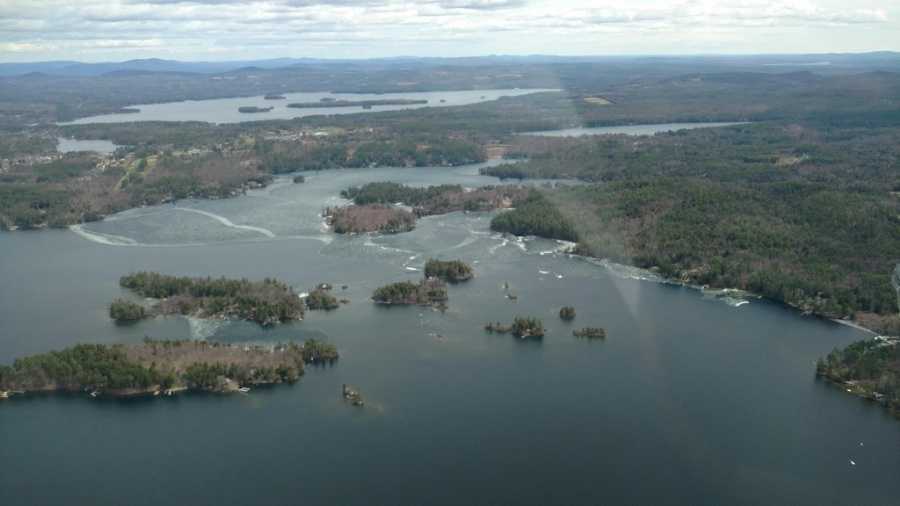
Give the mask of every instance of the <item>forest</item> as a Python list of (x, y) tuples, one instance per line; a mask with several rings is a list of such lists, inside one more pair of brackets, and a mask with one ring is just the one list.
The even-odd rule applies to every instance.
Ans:
[(896, 416), (900, 417), (900, 340), (881, 337), (855, 342), (842, 349), (835, 349), (825, 357), (818, 360), (816, 366), (816, 374), (829, 380), (838, 383), (852, 393), (881, 403)]
[(538, 190), (532, 190), (528, 197), (519, 203), (515, 209), (503, 212), (493, 218), (490, 225), (491, 230), (523, 236), (531, 235), (574, 242), (578, 240), (579, 236), (572, 222)]
[(244, 279), (176, 277), (152, 272), (138, 272), (124, 276), (120, 280), (120, 285), (144, 297), (159, 299), (150, 312), (157, 314), (176, 314), (191, 315), (202, 318), (232, 318), (252, 321), (266, 327), (287, 321), (303, 319), (304, 303), (289, 286), (274, 279), (267, 278), (261, 281), (252, 281)]

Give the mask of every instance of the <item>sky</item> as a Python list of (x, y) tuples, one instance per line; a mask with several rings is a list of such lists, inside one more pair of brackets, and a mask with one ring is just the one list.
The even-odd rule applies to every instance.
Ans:
[(570, 55), (813, 53), (900, 50), (900, 0), (425, 0), (421, 1), (319, 0), (0, 0), (0, 62), (57, 60), (112, 61), (140, 58), (160, 58), (213, 61), (284, 57), (363, 58), (402, 56), (472, 56), (492, 54), (543, 54)]

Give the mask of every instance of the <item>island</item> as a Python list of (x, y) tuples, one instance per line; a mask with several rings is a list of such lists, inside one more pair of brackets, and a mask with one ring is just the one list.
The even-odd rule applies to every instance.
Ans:
[(879, 336), (872, 339), (863, 340), (853, 343), (842, 349), (835, 349), (825, 357), (818, 360), (816, 366), (816, 375), (843, 388), (849, 393), (877, 402), (885, 407), (895, 416), (900, 418), (900, 337)]
[(565, 306), (560, 309), (559, 314), (560, 319), (566, 321), (570, 321), (574, 319), (576, 315), (575, 307), (569, 306)]
[(448, 298), (446, 283), (438, 278), (426, 278), (417, 283), (406, 281), (394, 283), (377, 288), (372, 295), (372, 300), (378, 304), (393, 305), (433, 305), (442, 306), (447, 302)]
[(331, 363), (339, 357), (336, 346), (311, 339), (301, 344), (292, 343), (265, 345), (227, 344), (187, 340), (162, 341), (146, 339), (140, 344), (81, 344), (65, 349), (18, 359), (10, 366), (0, 366), (0, 392), (3, 398), (13, 398), (31, 393), (50, 393), (54, 392), (83, 393), (93, 397), (169, 396), (182, 391), (198, 391), (222, 393), (247, 392), (253, 386), (296, 382), (304, 373), (304, 364)]
[(269, 107), (247, 106), (242, 106), (237, 109), (241, 113), (264, 113), (269, 112), (275, 108), (273, 107)]
[[(261, 281), (252, 281), (244, 279), (176, 277), (153, 272), (136, 272), (120, 278), (120, 286), (147, 298), (155, 299), (154, 303), (143, 312), (143, 317), (171, 314), (176, 314), (209, 319), (237, 319), (255, 322), (265, 327), (293, 320), (302, 320), (304, 313), (304, 304), (297, 294), (287, 285), (269, 277)], [(118, 299), (110, 307), (110, 316), (119, 321), (132, 321), (140, 314), (131, 303)]]
[(330, 311), (339, 307), (339, 303), (336, 297), (331, 292), (332, 286), (324, 283), (319, 285), (305, 297), (306, 308), (310, 310), (323, 310)]
[(342, 396), (344, 400), (350, 403), (354, 406), (361, 407), (365, 404), (361, 394), (357, 388), (351, 385), (343, 384), (342, 387)]
[(606, 339), (606, 333), (605, 329), (601, 328), (593, 327), (584, 327), (586, 328), (578, 329), (573, 331), (573, 336), (578, 338), (595, 339)]
[(457, 283), (470, 280), (474, 274), (472, 267), (460, 260), (443, 261), (435, 259), (430, 259), (425, 263), (424, 274), (426, 278), (439, 278), (450, 283)]
[(283, 95), (277, 94), (267, 94), (264, 96), (264, 100), (284, 100), (287, 98)]
[(504, 325), (498, 322), (486, 324), (484, 328), (487, 332), (492, 333), (506, 334), (511, 332), (513, 336), (521, 339), (530, 338), (543, 338), (545, 333), (542, 321), (540, 319), (532, 317), (515, 317), (512, 325)]
[(365, 100), (354, 101), (348, 100), (338, 100), (331, 98), (324, 98), (317, 102), (300, 102), (286, 104), (290, 108), (329, 108), (352, 107), (357, 106), (370, 109), (374, 106), (405, 105), (418, 105), (427, 104), (429, 100), (421, 99), (405, 99), (401, 98), (395, 99)]
[(335, 207), (326, 208), (323, 213), (329, 225), (335, 233), (341, 234), (375, 232), (386, 233), (396, 233), (407, 232), (415, 228), (415, 215), (404, 209), (387, 205), (375, 204), (371, 205)]

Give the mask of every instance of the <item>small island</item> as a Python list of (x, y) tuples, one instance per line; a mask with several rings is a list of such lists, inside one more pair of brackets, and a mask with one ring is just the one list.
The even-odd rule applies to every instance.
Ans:
[(119, 322), (134, 321), (136, 316), (147, 317), (170, 314), (177, 314), (209, 319), (236, 319), (252, 321), (265, 327), (293, 320), (302, 320), (304, 313), (304, 303), (289, 286), (276, 280), (267, 278), (262, 281), (251, 281), (243, 279), (175, 277), (152, 272), (139, 272), (120, 277), (120, 286), (146, 298), (159, 299), (148, 309), (138, 312), (137, 304), (119, 299), (110, 306), (110, 315)]
[(900, 418), (900, 338), (896, 337), (879, 336), (873, 339), (864, 340), (853, 343), (842, 349), (835, 349), (824, 358), (817, 361), (816, 368), (816, 375), (845, 389), (849, 393), (880, 403), (895, 416)]
[(586, 328), (578, 329), (573, 331), (573, 336), (578, 338), (595, 339), (606, 339), (606, 333), (605, 329), (601, 328), (591, 327), (584, 327)]
[(444, 305), (448, 299), (446, 284), (443, 280), (436, 278), (428, 278), (416, 283), (408, 281), (398, 282), (377, 288), (372, 295), (372, 300), (379, 304), (392, 305)]
[(305, 182), (305, 176), (301, 175), (298, 175), (293, 177), (293, 183), (298, 184), (306, 183)]
[(424, 274), (426, 278), (439, 278), (450, 283), (457, 283), (470, 280), (474, 275), (472, 267), (460, 260), (443, 261), (435, 259), (430, 259), (425, 263)]
[(241, 113), (264, 113), (272, 111), (275, 107), (269, 107), (247, 106), (242, 106), (237, 109)]
[(287, 98), (283, 95), (277, 94), (272, 93), (274, 94), (267, 94), (264, 96), (264, 100), (284, 100)]
[(576, 316), (576, 312), (574, 307), (570, 306), (565, 306), (560, 309), (559, 314), (560, 319), (565, 321), (569, 321), (573, 320)]
[(331, 285), (323, 283), (318, 286), (307, 295), (305, 299), (307, 309), (312, 310), (324, 310), (328, 311), (336, 309), (340, 306), (337, 298), (331, 293), (332, 287)]
[(304, 373), (304, 364), (330, 363), (338, 358), (337, 349), (331, 344), (310, 340), (302, 344), (247, 345), (214, 343), (188, 340), (160, 341), (146, 339), (140, 344), (123, 345), (81, 344), (62, 350), (18, 359), (10, 366), (0, 366), (0, 392), (6, 398), (33, 393), (67, 392), (88, 394), (93, 397), (169, 396), (182, 391), (198, 391), (222, 393), (247, 392), (253, 386), (296, 382)]
[(290, 108), (329, 108), (352, 107), (358, 106), (366, 109), (370, 109), (374, 106), (405, 105), (416, 105), (427, 104), (429, 100), (421, 99), (404, 99), (400, 98), (396, 99), (364, 100), (355, 101), (347, 100), (339, 100), (325, 97), (318, 102), (300, 102), (286, 104)]
[(521, 339), (530, 338), (543, 338), (545, 333), (542, 321), (540, 319), (531, 317), (516, 317), (511, 325), (504, 325), (498, 322), (486, 324), (484, 328), (487, 332), (492, 333), (506, 334), (511, 332), (513, 336)]
[(335, 233), (341, 234), (374, 232), (387, 233), (391, 234), (412, 231), (415, 226), (415, 216), (410, 212), (403, 209), (387, 205), (371, 204), (372, 205), (352, 206), (326, 208), (323, 214)]

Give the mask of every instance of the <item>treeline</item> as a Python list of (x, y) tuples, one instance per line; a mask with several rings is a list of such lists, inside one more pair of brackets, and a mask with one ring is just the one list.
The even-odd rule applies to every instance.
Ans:
[(68, 349), (17, 359), (12, 366), (0, 366), (0, 390), (11, 390), (37, 391), (46, 390), (65, 390), (69, 391), (117, 389), (143, 389), (162, 382), (164, 374), (154, 367), (146, 367), (127, 358), (124, 348), (118, 346), (80, 344)]
[(301, 170), (319, 170), (339, 168), (396, 167), (411, 166), (454, 166), (480, 162), (486, 159), (480, 144), (464, 139), (435, 137), (421, 138), (406, 136), (384, 136), (378, 140), (368, 140), (340, 135), (335, 138), (324, 137), (298, 143), (259, 138), (255, 144), (254, 153), (263, 167), (276, 174)]
[(156, 312), (166, 314), (172, 313), (205, 317), (227, 317), (253, 321), (265, 326), (287, 321), (303, 319), (304, 303), (289, 286), (276, 280), (267, 278), (262, 281), (252, 281), (243, 279), (175, 277), (152, 272), (138, 272), (121, 277), (120, 285), (145, 297), (163, 299), (152, 308)]
[(448, 184), (423, 187), (412, 187), (391, 182), (372, 182), (359, 187), (352, 187), (342, 191), (340, 196), (353, 200), (356, 205), (365, 205), (375, 203), (390, 204), (401, 202), (413, 207), (413, 212), (419, 217), (461, 211), (489, 211), (499, 208), (514, 206), (524, 200), (530, 192), (521, 186), (486, 186), (468, 190), (459, 185)]
[(816, 368), (817, 375), (841, 384), (851, 392), (882, 403), (900, 418), (900, 343), (897, 339), (877, 338), (855, 342), (842, 349), (835, 349), (824, 358), (817, 361)]
[(527, 198), (519, 203), (515, 209), (499, 214), (492, 219), (490, 226), (492, 230), (521, 236), (534, 235), (547, 238), (564, 240), (573, 242), (578, 240), (578, 235), (572, 222), (566, 217), (538, 190), (532, 190)]

